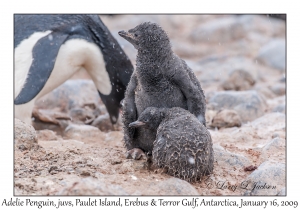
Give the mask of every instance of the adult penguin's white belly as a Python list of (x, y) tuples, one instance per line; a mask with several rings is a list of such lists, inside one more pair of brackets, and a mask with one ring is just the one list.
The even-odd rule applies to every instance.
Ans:
[[(15, 50), (15, 98), (19, 95), (26, 82), (29, 77), (37, 77), (33, 80), (47, 80), (44, 86), (38, 94), (30, 101), (24, 104), (15, 105), (15, 117), (16, 117), (27, 123), (31, 123), (31, 114), (34, 104), (37, 99), (50, 92), (70, 78), (73, 74), (82, 69), (86, 69), (91, 76), (97, 88), (102, 94), (107, 95), (110, 93), (112, 88), (109, 76), (106, 70), (102, 54), (98, 46), (83, 39), (71, 39), (62, 44), (55, 59), (55, 63), (49, 78), (41, 77), (35, 74), (30, 74), (29, 70), (32, 64), (33, 59), (40, 59), (39, 56), (47, 56), (47, 51), (39, 55), (35, 58), (32, 57), (32, 50), (38, 40), (50, 34), (51, 30), (44, 32), (37, 32), (33, 34), (27, 39), (23, 40)], [(51, 35), (47, 38), (53, 39)], [(28, 84), (33, 85), (33, 89), (35, 84)], [(40, 86), (35, 88), (41, 88)]]

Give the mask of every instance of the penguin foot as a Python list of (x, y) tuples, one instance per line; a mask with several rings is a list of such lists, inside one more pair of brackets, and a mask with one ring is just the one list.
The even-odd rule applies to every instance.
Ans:
[(128, 151), (127, 152), (126, 157), (127, 159), (131, 159), (138, 160), (142, 158), (143, 159), (147, 159), (145, 154), (142, 150), (138, 148), (133, 148), (135, 149), (132, 149)]

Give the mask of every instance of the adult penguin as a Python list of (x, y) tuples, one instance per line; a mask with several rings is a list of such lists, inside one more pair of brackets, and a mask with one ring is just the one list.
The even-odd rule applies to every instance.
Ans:
[(104, 24), (98, 15), (66, 15), (14, 15), (14, 46), (15, 64), (14, 68), (15, 84), (14, 96), (15, 112), (15, 117), (29, 124), (31, 123), (31, 116), (35, 101), (39, 98), (48, 93), (63, 83), (78, 71), (83, 69), (88, 72), (96, 86), (100, 96), (108, 111), (112, 124), (116, 123), (119, 115), (120, 101), (125, 97), (123, 96), (133, 71), (133, 67), (130, 61), (118, 43)]

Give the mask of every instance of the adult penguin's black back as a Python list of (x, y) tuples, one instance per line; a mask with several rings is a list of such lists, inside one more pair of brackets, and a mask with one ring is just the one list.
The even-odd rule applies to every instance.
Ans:
[[(14, 36), (15, 60), (15, 98), (14, 102), (16, 110), (16, 117), (23, 118), (29, 114), (25, 114), (24, 109), (32, 110), (32, 101), (57, 87), (79, 70), (83, 68), (87, 70), (94, 82), (97, 88), (101, 98), (107, 109), (110, 115), (111, 122), (116, 123), (119, 115), (120, 101), (125, 97), (123, 96), (133, 71), (133, 67), (130, 61), (120, 46), (103, 23), (98, 15), (15, 15)], [(64, 61), (66, 53), (67, 53), (69, 61)], [(71, 64), (67, 68), (61, 64)], [(103, 68), (99, 64), (102, 59)], [(89, 50), (85, 51), (85, 44)], [(31, 49), (24, 49), (30, 45)], [(31, 52), (32, 58), (28, 56)], [(28, 103), (27, 107), (23, 106)]]

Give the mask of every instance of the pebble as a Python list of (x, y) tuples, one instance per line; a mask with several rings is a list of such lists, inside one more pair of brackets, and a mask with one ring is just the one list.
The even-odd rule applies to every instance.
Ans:
[(285, 114), (286, 114), (286, 105), (285, 104), (281, 104), (277, 106), (271, 111), (275, 112), (279, 112)]
[(279, 84), (276, 84), (270, 87), (270, 88), (274, 94), (278, 95), (276, 96), (281, 96), (286, 94), (286, 84), (282, 83), (277, 83)]
[(92, 109), (88, 108), (72, 108), (69, 112), (69, 114), (71, 117), (73, 123), (77, 122), (78, 123), (82, 122), (87, 123), (88, 123), (94, 119), (95, 117)]
[(25, 150), (29, 150), (33, 147), (36, 142), (37, 144), (37, 138), (35, 129), (30, 125), (26, 124), (20, 120), (16, 118), (15, 117), (14, 128), (14, 134), (15, 148), (17, 148), (21, 150), (21, 151)]
[(99, 136), (99, 138), (102, 137), (104, 137), (104, 134), (97, 128), (93, 126), (87, 125), (83, 125), (71, 124), (66, 128), (64, 132), (64, 136), (70, 139), (83, 140), (86, 138), (90, 138)]
[(240, 127), (241, 125), (241, 120), (237, 112), (233, 110), (222, 110), (216, 114), (212, 120), (212, 122), (210, 126), (213, 127), (222, 128), (222, 127), (226, 128), (231, 127)]
[(230, 73), (229, 77), (223, 82), (222, 87), (225, 90), (234, 90), (238, 91), (251, 89), (251, 88), (255, 83), (255, 81), (252, 75), (248, 72), (244, 70), (240, 69), (236, 70), (234, 70), (234, 71)]
[(98, 128), (99, 130), (107, 132), (108, 131), (113, 130), (113, 126), (110, 120), (109, 114), (104, 114), (106, 115), (101, 115), (96, 118), (92, 123), (91, 125)]
[(56, 134), (56, 133), (51, 130), (46, 129), (44, 130), (38, 130), (37, 133), (37, 138), (38, 140), (49, 141), (53, 141), (61, 139), (61, 137), (58, 137)]

